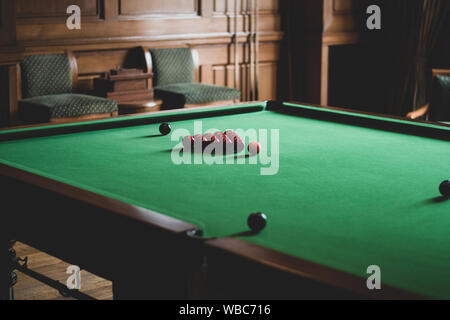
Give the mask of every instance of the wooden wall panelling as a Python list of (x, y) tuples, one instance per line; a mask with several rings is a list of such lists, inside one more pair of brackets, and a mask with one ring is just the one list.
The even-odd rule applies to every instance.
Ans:
[(356, 27), (356, 20), (354, 15), (356, 8), (356, 0), (326, 0), (324, 3), (324, 32), (350, 32), (355, 31)]
[(277, 98), (277, 91), (278, 85), (277, 81), (278, 67), (278, 62), (261, 62), (259, 68), (259, 73), (260, 77), (259, 86), (259, 91), (260, 93), (259, 100), (272, 100)]
[[(231, 37), (230, 20), (226, 15), (215, 15), (211, 18), (203, 18), (197, 14), (193, 16), (186, 16), (182, 14), (158, 17), (145, 15), (135, 16), (134, 20), (126, 21), (120, 20), (125, 18), (117, 13), (120, 9), (118, 0), (98, 0), (104, 4), (103, 9), (105, 16), (105, 20), (93, 21), (82, 23), (82, 30), (72, 31), (67, 30), (65, 20), (57, 21), (51, 19), (44, 24), (39, 24), (32, 20), (18, 19), (22, 22), (18, 26), (18, 38), (30, 51), (40, 47), (44, 48), (50, 46), (65, 47), (70, 49), (90, 46), (94, 48), (108, 44), (115, 43), (120, 46), (127, 46), (126, 43), (140, 43), (149, 42), (153, 43), (162, 42), (178, 42), (183, 41), (187, 44), (192, 41), (209, 43)], [(280, 18), (278, 13), (261, 11), (260, 30), (267, 37), (280, 32)], [(244, 16), (240, 16), (240, 26), (241, 33), (244, 29)], [(208, 6), (201, 7), (201, 3), (212, 0), (197, 0), (200, 5), (199, 9), (204, 8), (207, 12)], [(280, 0), (271, 0), (271, 2), (277, 2)]]
[(0, 110), (0, 127), (9, 125), (9, 107), (5, 107), (9, 105), (10, 96), (9, 98), (9, 68), (6, 66), (0, 66), (0, 102), (1, 100), (3, 106)]
[(345, 45), (358, 43), (360, 39), (360, 35), (358, 31), (357, 20), (357, 0), (324, 0), (324, 18), (323, 43), (321, 53), (322, 60), (321, 65), (321, 79), (320, 102), (323, 105), (328, 105), (329, 90), (329, 60), (330, 46), (341, 45)]
[[(208, 83), (223, 86), (234, 87), (234, 47), (231, 43), (229, 44), (216, 45), (208, 46), (204, 45), (196, 47), (199, 54), (200, 69), (201, 71), (200, 81), (203, 83)], [(245, 64), (245, 51), (246, 49), (244, 40), (239, 45), (239, 65)], [(241, 97), (244, 98), (245, 94)]]
[(242, 96), (242, 101), (247, 101), (249, 100), (250, 92), (250, 84), (248, 80), (250, 75), (250, 71), (249, 64), (244, 64), (240, 65), (240, 75), (241, 73), (239, 89), (241, 90)]
[(106, 23), (112, 22), (118, 20), (119, 12), (119, 1), (117, 0), (102, 0), (103, 8), (103, 17)]
[(16, 24), (15, 5), (16, 5), (15, 1), (7, 0), (0, 0), (0, 46), (16, 46)]
[(213, 66), (209, 64), (203, 64), (199, 66), (200, 76), (200, 82), (205, 83), (212, 83), (214, 82), (213, 77)]
[(9, 77), (9, 117), (8, 121), (10, 124), (17, 120), (18, 116), (18, 101), (21, 97), (20, 76), (20, 71), (19, 64), (13, 64), (8, 67)]
[(129, 19), (141, 19), (151, 17), (164, 17), (185, 16), (190, 17), (198, 16), (201, 7), (200, 0), (178, 0), (174, 1), (160, 0), (154, 0), (150, 1), (146, 0), (117, 0), (118, 2), (119, 13), (120, 18)]
[[(227, 67), (226, 65), (224, 66), (214, 66), (212, 69), (213, 75), (213, 79), (212, 79), (214, 84), (222, 86), (226, 86), (228, 85), (227, 72)], [(233, 68), (234, 70), (234, 65)]]
[(295, 98), (308, 102), (326, 105), (328, 101), (329, 57), (330, 46), (353, 44), (358, 43), (360, 39), (357, 22), (357, 0), (300, 0), (294, 2), (290, 8), (283, 8), (291, 12), (285, 12), (285, 15), (289, 15), (292, 22), (290, 26), (290, 33), (292, 46), (293, 64), (293, 88), (295, 92)]
[[(224, 14), (234, 15), (235, 9), (235, 0), (212, 0), (213, 4), (213, 11), (215, 15), (226, 15)], [(247, 1), (239, 0), (237, 2), (238, 8), (238, 12), (241, 14), (245, 9), (245, 2)]]
[(213, 84), (221, 86), (234, 87), (234, 74), (235, 66), (233, 65), (216, 65), (211, 68), (212, 76), (213, 74), (212, 80)]
[(124, 66), (126, 58), (128, 55), (129, 49), (119, 49), (117, 50), (109, 50), (87, 51), (79, 51), (75, 52), (79, 69), (79, 75), (98, 75), (106, 72), (114, 68)]
[[(77, 59), (79, 71), (79, 83), (77, 92), (91, 92), (93, 84), (93, 79), (117, 66), (144, 67), (145, 63), (139, 58), (129, 58), (130, 53), (137, 47), (175, 47), (192, 46), (200, 52), (200, 82), (233, 86), (234, 60), (232, 45), (234, 14), (234, 0), (69, 0), (17, 0), (18, 8), (17, 39), (23, 43), (28, 54), (68, 50), (73, 51)], [(283, 38), (279, 9), (281, 0), (258, 0), (260, 8), (260, 40), (261, 76), (260, 84), (262, 88), (261, 97), (276, 99), (272, 86), (276, 86), (277, 79), (266, 79), (267, 75), (274, 76), (279, 58), (280, 43)], [(240, 5), (238, 19), (240, 68), (242, 73), (241, 84), (244, 100), (248, 98), (247, 70), (248, 66), (248, 17), (246, 13), (247, 0), (237, 0)], [(66, 26), (66, 8), (69, 3), (81, 5), (82, 11), (82, 23), (81, 30), (68, 30)], [(24, 5), (31, 1), (31, 6)]]
[(17, 85), (18, 73), (18, 65), (23, 58), (23, 48), (17, 43), (16, 22), (16, 2), (9, 0), (0, 0), (0, 80), (1, 78), (0, 87), (1, 92), (0, 95), (0, 118), (1, 125), (8, 125), (17, 116), (17, 105), (18, 97), (20, 94), (20, 89)]
[[(232, 45), (216, 45), (214, 46), (201, 46), (197, 47), (199, 54), (199, 59), (201, 66), (201, 81), (205, 83), (210, 83), (223, 86), (234, 87), (234, 51)], [(277, 99), (277, 82), (278, 62), (280, 58), (280, 46), (279, 42), (260, 42), (260, 81), (261, 90), (260, 99), (264, 100)], [(250, 96), (248, 84), (249, 68), (249, 52), (247, 43), (243, 41), (239, 46), (239, 63), (241, 71), (240, 78), (241, 79), (239, 88), (242, 93), (242, 101), (248, 100)]]
[(199, 3), (199, 13), (202, 17), (209, 18), (212, 16), (213, 12), (214, 5), (212, 0), (201, 0)]
[(320, 82), (320, 104), (323, 105), (328, 105), (328, 98), (329, 94), (328, 90), (329, 84), (329, 46), (327, 45), (322, 45), (321, 58), (321, 66), (320, 73), (321, 77)]
[(325, 91), (322, 87), (323, 83), (328, 81), (327, 75), (328, 71), (323, 64), (323, 47), (322, 36), (317, 34), (307, 34), (302, 40), (303, 46), (302, 52), (295, 58), (299, 59), (297, 67), (301, 69), (294, 72), (300, 72), (300, 84), (301, 88), (297, 88), (303, 97), (299, 98), (308, 102), (322, 104), (326, 105), (325, 101), (321, 100)]
[(74, 53), (77, 60), (79, 79), (78, 87), (76, 89), (77, 92), (88, 92), (93, 90), (93, 84), (94, 78), (100, 77), (105, 73), (112, 69), (121, 68), (137, 68), (146, 70), (146, 57), (139, 47), (132, 47), (134, 48), (129, 48), (106, 50), (100, 50), (78, 51)]
[[(210, 0), (213, 4), (213, 9), (214, 13), (219, 14), (234, 13), (234, 0)], [(279, 10), (279, 1), (267, 0), (259, 0), (260, 14), (264, 15), (265, 14), (277, 13)], [(247, 10), (247, 0), (238, 0), (238, 11), (242, 13)]]
[(24, 24), (33, 23), (45, 24), (48, 23), (61, 23), (65, 24), (68, 16), (66, 12), (67, 8), (71, 5), (78, 5), (82, 10), (82, 22), (99, 21), (104, 17), (104, 0), (15, 0), (17, 4), (17, 13), (18, 23)]
[(223, 85), (226, 86), (230, 87), (234, 87), (234, 70), (235, 66), (233, 65), (229, 65), (225, 66), (225, 80)]

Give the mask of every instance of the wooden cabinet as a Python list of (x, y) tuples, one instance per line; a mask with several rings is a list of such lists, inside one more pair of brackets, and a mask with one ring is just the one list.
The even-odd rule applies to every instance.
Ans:
[(334, 46), (354, 44), (358, 43), (360, 38), (359, 30), (361, 25), (358, 20), (359, 0), (299, 0), (292, 1), (290, 7), (285, 8), (289, 23), (289, 31), (291, 55), (295, 57), (290, 64), (292, 82), (291, 97), (295, 99), (324, 105), (328, 105), (328, 98), (330, 47)]

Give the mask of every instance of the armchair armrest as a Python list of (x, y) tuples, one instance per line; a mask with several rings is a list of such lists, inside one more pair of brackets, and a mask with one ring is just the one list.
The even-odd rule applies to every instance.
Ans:
[(406, 117), (413, 120), (418, 119), (425, 116), (428, 113), (430, 104), (427, 104), (419, 109), (412, 112), (408, 113)]

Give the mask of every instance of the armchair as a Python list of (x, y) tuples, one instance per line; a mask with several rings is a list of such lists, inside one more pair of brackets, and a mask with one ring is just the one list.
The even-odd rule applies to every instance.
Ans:
[(23, 61), (20, 65), (22, 99), (19, 100), (19, 107), (18, 111), (20, 120), (28, 122), (59, 122), (83, 119), (93, 119), (113, 116), (118, 114), (118, 107), (115, 101), (88, 95), (78, 94), (72, 93), (77, 80), (77, 66), (75, 58), (71, 52), (60, 54), (30, 55), (25, 57)]
[(232, 88), (200, 83), (196, 82), (198, 79), (198, 54), (196, 50), (188, 48), (169, 48), (167, 49), (151, 49), (147, 57), (147, 63), (152, 69), (154, 76), (153, 81), (155, 97), (162, 99), (164, 102), (164, 106), (172, 108), (185, 107), (191, 107), (200, 105), (211, 104), (232, 103), (240, 100), (241, 94), (239, 90)]
[(445, 70), (433, 70), (433, 82), (432, 97), (430, 103), (429, 103), (415, 111), (411, 112), (407, 115), (407, 118), (412, 119), (416, 119), (424, 117), (428, 120), (442, 122), (450, 122), (450, 70)]

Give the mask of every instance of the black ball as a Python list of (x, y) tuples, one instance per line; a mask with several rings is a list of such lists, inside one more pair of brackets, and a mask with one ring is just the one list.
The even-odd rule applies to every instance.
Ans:
[(250, 228), (253, 232), (259, 232), (265, 228), (267, 220), (267, 216), (263, 213), (258, 213), (252, 213), (248, 218), (247, 223)]
[(160, 125), (159, 129), (161, 134), (166, 135), (168, 135), (171, 131), (171, 125), (167, 123), (164, 123)]
[(446, 180), (441, 183), (439, 189), (440, 193), (445, 197), (450, 197), (450, 180)]

